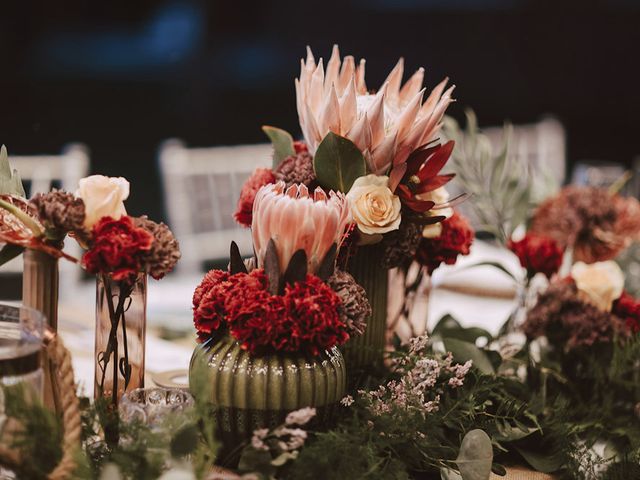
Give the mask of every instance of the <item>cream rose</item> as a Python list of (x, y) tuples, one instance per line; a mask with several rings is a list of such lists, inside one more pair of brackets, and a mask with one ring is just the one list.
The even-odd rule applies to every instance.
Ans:
[(125, 179), (121, 177), (108, 177), (101, 175), (93, 175), (80, 180), (76, 196), (82, 199), (85, 205), (85, 216), (84, 227), (88, 232), (103, 217), (109, 216), (115, 219), (121, 218), (126, 212), (123, 202), (129, 197), (129, 182)]
[[(430, 192), (416, 196), (419, 200), (428, 201), (432, 201), (437, 205), (443, 204), (448, 202), (450, 198), (450, 194), (445, 187), (440, 187)], [(423, 238), (434, 238), (439, 237), (442, 233), (442, 223), (435, 223), (437, 224), (426, 225), (423, 230)], [(451, 207), (433, 211), (433, 215), (444, 216), (449, 219), (453, 214), (453, 210)]]
[(586, 264), (582, 262), (578, 262), (572, 267), (571, 276), (574, 280), (581, 296), (584, 300), (605, 311), (611, 311), (613, 302), (621, 296), (624, 286), (624, 274), (616, 262), (612, 261), (606, 261), (590, 264)]
[(347, 195), (354, 220), (362, 233), (369, 235), (381, 234), (398, 229), (401, 221), (401, 203), (399, 197), (393, 194), (389, 187), (389, 177), (371, 174), (356, 179)]

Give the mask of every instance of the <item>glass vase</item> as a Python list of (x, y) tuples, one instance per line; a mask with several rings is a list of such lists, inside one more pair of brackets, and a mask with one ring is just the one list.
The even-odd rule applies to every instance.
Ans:
[(366, 329), (363, 335), (352, 337), (344, 346), (342, 350), (348, 369), (350, 373), (372, 367), (378, 367), (382, 365), (384, 352), (387, 323), (388, 269), (384, 268), (381, 261), (384, 251), (380, 244), (368, 246), (361, 246), (349, 260), (347, 270), (365, 290), (372, 309), (372, 316), (368, 319)]
[(147, 274), (140, 274), (134, 282), (113, 280), (109, 275), (101, 275), (97, 277), (96, 302), (95, 367), (94, 398), (107, 397), (113, 405), (117, 405), (120, 399), (125, 392), (144, 387), (147, 284)]
[[(48, 326), (53, 332), (57, 332), (58, 314), (59, 280), (58, 259), (42, 251), (27, 249), (23, 255), (23, 270), (22, 301), (25, 306), (41, 311)], [(63, 412), (59, 400), (60, 396), (55, 385), (53, 368), (44, 348), (42, 354), (42, 363), (44, 379), (44, 403), (47, 408), (58, 413)]]
[(197, 346), (192, 357), (189, 374), (190, 389), (193, 396), (204, 395), (215, 412), (220, 438), (223, 444), (219, 457), (224, 465), (233, 466), (240, 451), (238, 447), (250, 439), (254, 430), (261, 428), (273, 428), (283, 423), (288, 413), (304, 407), (315, 407), (317, 413), (313, 420), (316, 427), (329, 424), (340, 400), (344, 397), (346, 389), (346, 371), (344, 359), (336, 347), (314, 356), (303, 353), (277, 353), (261, 355), (254, 355), (241, 348), (239, 343), (228, 334), (216, 338), (211, 338)]

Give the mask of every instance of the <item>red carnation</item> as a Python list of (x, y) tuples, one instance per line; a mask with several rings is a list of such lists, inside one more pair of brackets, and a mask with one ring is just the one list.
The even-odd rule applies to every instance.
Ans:
[(199, 336), (208, 335), (219, 329), (222, 325), (225, 313), (224, 306), (226, 291), (232, 284), (229, 280), (230, 275), (229, 272), (220, 270), (210, 270), (205, 276), (200, 284), (196, 289), (193, 296), (193, 308), (194, 324)]
[(612, 312), (616, 316), (625, 321), (627, 327), (630, 332), (636, 333), (640, 333), (640, 301), (638, 301), (628, 293), (625, 290), (620, 297), (614, 302)]
[(91, 248), (85, 253), (82, 259), (82, 264), (89, 273), (96, 274), (110, 274), (114, 280), (134, 282), (139, 272), (143, 270), (145, 254), (151, 249), (154, 239), (153, 235), (143, 228), (136, 227), (131, 217), (124, 216), (117, 220), (110, 217), (104, 217), (95, 224), (92, 230)]
[(234, 217), (239, 224), (246, 227), (251, 227), (252, 221), (252, 217), (253, 205), (256, 193), (263, 186), (271, 183), (275, 183), (276, 179), (272, 170), (268, 168), (257, 168), (244, 184), (241, 191)]
[(430, 275), (443, 263), (451, 265), (456, 263), (458, 255), (468, 255), (470, 252), (470, 247), (474, 240), (475, 232), (468, 222), (465, 217), (455, 211), (451, 217), (442, 221), (442, 231), (439, 237), (431, 238), (422, 238), (416, 252), (416, 260), (427, 268)]
[(313, 355), (344, 342), (349, 338), (346, 325), (338, 313), (343, 300), (330, 287), (316, 276), (308, 275), (305, 280), (285, 287), (284, 295), (271, 295), (268, 290), (268, 279), (263, 269), (256, 269), (249, 273), (230, 274), (219, 270), (210, 271), (193, 294), (194, 322), (200, 336), (205, 337), (216, 331), (226, 330), (239, 341), (242, 347), (252, 353), (275, 351), (294, 352), (305, 351)]
[(557, 242), (553, 239), (546, 236), (533, 233), (528, 233), (522, 240), (515, 242), (511, 240), (508, 244), (508, 248), (514, 252), (518, 258), (522, 267), (526, 269), (528, 277), (531, 278), (537, 273), (543, 273), (548, 279), (559, 270), (561, 266), (563, 258), (563, 253)]

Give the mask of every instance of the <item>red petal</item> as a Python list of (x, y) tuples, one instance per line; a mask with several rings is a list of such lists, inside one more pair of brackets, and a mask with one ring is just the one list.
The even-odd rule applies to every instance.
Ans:
[(425, 182), (420, 184), (414, 189), (414, 193), (418, 195), (430, 192), (436, 189), (445, 185), (452, 180), (455, 176), (455, 174), (451, 174), (441, 175), (433, 177), (429, 179)]
[(418, 171), (417, 176), (423, 181), (438, 174), (442, 169), (449, 159), (455, 144), (456, 143), (452, 140), (439, 147), (436, 152), (429, 158), (422, 169)]
[(409, 157), (407, 161), (408, 167), (407, 175), (410, 176), (415, 175), (420, 169), (426, 160), (436, 151), (441, 147), (439, 143), (430, 147), (426, 144), (413, 151)]

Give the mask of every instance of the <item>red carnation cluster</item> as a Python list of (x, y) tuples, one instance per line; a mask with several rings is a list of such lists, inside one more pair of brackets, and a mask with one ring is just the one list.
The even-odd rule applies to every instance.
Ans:
[(629, 331), (635, 333), (640, 333), (640, 301), (638, 301), (626, 291), (614, 302), (613, 306), (612, 313), (624, 321)]
[(468, 255), (470, 251), (470, 247), (474, 240), (475, 232), (464, 216), (456, 212), (450, 217), (442, 222), (442, 231), (439, 237), (431, 238), (422, 238), (416, 252), (416, 260), (427, 268), (430, 275), (443, 263), (451, 265), (457, 261), (458, 255)]
[(209, 272), (194, 294), (194, 322), (200, 336), (207, 336), (214, 332), (226, 330), (239, 341), (242, 347), (252, 353), (271, 351), (295, 352), (306, 351), (313, 355), (343, 343), (349, 338), (346, 325), (339, 315), (339, 308), (342, 304), (339, 296), (319, 278), (309, 274), (304, 281), (286, 286), (283, 295), (273, 295), (268, 292), (268, 280), (262, 268), (248, 273), (229, 274), (220, 270)]
[(273, 171), (268, 168), (257, 168), (244, 184), (241, 191), (234, 217), (238, 223), (246, 227), (251, 227), (253, 206), (255, 196), (259, 189), (265, 185), (272, 183), (276, 181)]
[(527, 271), (528, 278), (532, 278), (537, 273), (542, 273), (548, 278), (557, 273), (561, 266), (563, 258), (563, 253), (557, 242), (553, 239), (546, 236), (533, 233), (529, 233), (521, 240), (516, 242), (510, 241), (507, 247), (514, 252), (518, 258), (521, 264)]
[(151, 249), (154, 239), (153, 235), (143, 228), (137, 227), (131, 217), (124, 216), (117, 220), (110, 217), (104, 217), (93, 226), (92, 233), (92, 244), (90, 249), (85, 252), (82, 259), (82, 264), (89, 273), (96, 274), (110, 274), (115, 281), (123, 281), (134, 282), (139, 272), (143, 271), (146, 253)]

